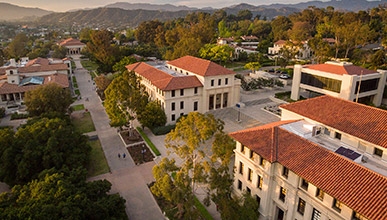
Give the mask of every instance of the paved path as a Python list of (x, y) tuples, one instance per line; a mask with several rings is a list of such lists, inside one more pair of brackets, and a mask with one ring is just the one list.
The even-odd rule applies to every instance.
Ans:
[[(82, 98), (72, 105), (83, 104), (90, 111), (96, 130), (95, 134), (97, 134), (100, 141), (111, 172), (95, 177), (89, 179), (90, 181), (94, 180), (105, 179), (112, 183), (111, 193), (119, 193), (126, 201), (126, 212), (130, 220), (157, 219), (164, 219), (164, 216), (148, 188), (147, 184), (153, 181), (153, 176), (151, 171), (156, 162), (151, 162), (136, 166), (131, 157), (117, 133), (117, 129), (109, 127), (109, 119), (101, 102), (94, 89), (95, 87), (87, 70), (83, 69), (79, 59), (74, 59), (77, 68), (74, 73)], [(126, 158), (118, 158), (118, 153), (126, 153)]]

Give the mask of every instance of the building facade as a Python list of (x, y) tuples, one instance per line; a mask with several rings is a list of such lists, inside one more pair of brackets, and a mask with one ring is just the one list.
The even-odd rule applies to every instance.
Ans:
[(303, 97), (307, 98), (325, 94), (353, 101), (358, 101), (364, 103), (372, 103), (377, 106), (380, 106), (382, 101), (384, 89), (386, 83), (387, 71), (383, 70), (379, 70), (375, 71), (356, 66), (348, 62), (339, 62), (329, 61), (323, 64), (309, 65), (302, 66), (300, 65), (294, 65), (294, 70), (291, 94), (291, 99), (298, 100), (302, 94)]
[(56, 83), (64, 88), (68, 88), (69, 86), (71, 64), (69, 59), (61, 60), (57, 60), (41, 58), (37, 58), (33, 60), (28, 60), (27, 58), (23, 58), (21, 63), (16, 63), (13, 59), (10, 61), (10, 65), (0, 68), (0, 107), (4, 107), (6, 110), (11, 111), (15, 109), (19, 109), (23, 104), (23, 100), (25, 93), (34, 89), (41, 85), (52, 83)]
[(213, 110), (225, 108), (236, 105), (240, 99), (240, 80), (234, 78), (236, 73), (210, 61), (190, 56), (184, 56), (184, 57), (164, 63), (165, 62), (155, 62), (148, 63), (140, 62), (126, 66), (129, 71), (133, 71), (141, 78), (141, 82), (145, 87), (151, 99), (159, 102), (163, 108), (167, 116), (167, 124), (173, 124), (181, 116), (193, 111), (204, 113)]
[(280, 106), (282, 111), (281, 121), (232, 133), (229, 135), (236, 140), (234, 191), (236, 195), (240, 195), (244, 192), (249, 192), (256, 199), (259, 204), (260, 219), (292, 220), (297, 219), (327, 220), (331, 219), (342, 220), (387, 219), (387, 118), (387, 111), (329, 96), (323, 96)]
[(67, 55), (71, 56), (72, 55), (80, 55), (82, 50), (86, 45), (79, 40), (77, 39), (69, 38), (59, 43), (58, 45), (66, 48), (67, 50)]

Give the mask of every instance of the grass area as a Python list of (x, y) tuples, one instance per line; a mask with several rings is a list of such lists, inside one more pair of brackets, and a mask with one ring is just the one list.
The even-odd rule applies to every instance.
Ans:
[(91, 72), (97, 70), (98, 66), (95, 62), (88, 60), (81, 60), (81, 63), (83, 67), (84, 68)]
[(73, 83), (77, 83), (76, 77), (74, 76), (73, 75), (72, 80)]
[(95, 127), (91, 117), (90, 112), (83, 112), (85, 113), (80, 113), (75, 116), (72, 117), (72, 123), (74, 124), (75, 130), (83, 134), (84, 133), (95, 131)]
[(109, 167), (104, 154), (100, 141), (97, 139), (98, 140), (90, 141), (88, 142), (92, 149), (91, 150), (90, 157), (90, 161), (88, 169), (88, 177), (92, 177), (106, 173), (110, 171)]
[(72, 106), (73, 110), (76, 111), (82, 110), (85, 109), (84, 105), (83, 104), (80, 104)]
[(71, 66), (73, 71), (76, 67), (75, 63), (72, 59), (71, 62)]
[(291, 94), (291, 91), (285, 91), (287, 92), (283, 92), (275, 93), (275, 98), (277, 98), (285, 101), (290, 103), (291, 102), (295, 102), (295, 100), (293, 100), (290, 98)]
[(143, 131), (140, 127), (137, 127), (137, 130), (142, 137), (154, 153), (156, 156), (160, 156), (161, 154), (154, 144), (151, 141)]
[(74, 92), (75, 94), (79, 96), (80, 94), (80, 92), (77, 88)]
[(199, 200), (195, 195), (194, 199), (194, 203), (196, 207), (199, 211), (200, 212), (202, 217), (207, 220), (213, 220), (213, 218), (206, 208), (205, 207)]
[(73, 87), (75, 88), (79, 88), (78, 87), (77, 83), (73, 83)]

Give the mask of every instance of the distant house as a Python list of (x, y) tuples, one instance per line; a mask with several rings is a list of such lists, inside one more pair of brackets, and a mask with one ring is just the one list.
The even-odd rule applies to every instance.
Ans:
[(386, 83), (387, 71), (383, 70), (379, 70), (375, 71), (356, 66), (349, 62), (339, 62), (329, 61), (323, 64), (307, 65), (295, 65), (294, 70), (291, 95), (292, 100), (298, 100), (303, 93), (303, 97), (308, 98), (325, 94), (352, 101), (358, 101), (364, 103), (372, 103), (377, 106), (381, 106), (384, 88)]
[(226, 45), (226, 44), (233, 48), (234, 48), (234, 57), (235, 59), (239, 58), (240, 53), (243, 52), (248, 53), (246, 54), (257, 53), (257, 49), (259, 42), (258, 43), (258, 38), (255, 36), (249, 35), (251, 36), (241, 36), (240, 38), (241, 42), (237, 42), (235, 38), (234, 37), (226, 38), (220, 38), (220, 36), (217, 40), (217, 44), (220, 45)]
[(38, 86), (50, 83), (55, 83), (65, 88), (69, 88), (69, 77), (70, 69), (68, 60), (59, 60), (41, 58), (37, 58), (33, 60), (28, 60), (27, 58), (23, 58), (24, 62), (16, 63), (14, 59), (11, 58), (10, 65), (0, 68), (0, 107), (4, 107), (8, 110), (14, 108), (18, 108), (23, 105), (23, 100), (25, 92), (30, 91), (38, 87)]
[[(302, 42), (298, 45), (298, 42), (287, 41), (283, 40), (278, 40), (280, 41), (275, 42), (273, 46), (268, 48), (268, 54), (271, 55), (277, 55), (281, 56), (281, 49), (285, 48), (286, 47), (297, 52), (294, 58), (303, 60), (310, 59), (312, 54), (311, 48), (309, 46), (307, 41), (304, 41)], [(293, 46), (292, 44), (297, 45), (297, 46)]]
[(279, 106), (282, 111), (281, 121), (268, 124), (231, 133), (230, 136), (236, 141), (233, 190), (234, 194), (239, 195), (246, 193), (254, 197), (259, 207), (259, 220), (278, 220), (297, 219), (326, 220), (331, 219), (344, 220), (387, 219), (387, 111), (372, 107), (325, 95), (319, 97)]
[(58, 45), (63, 47), (67, 48), (67, 55), (79, 55), (84, 47), (87, 45), (83, 43), (80, 40), (71, 38), (69, 38), (59, 43)]
[(130, 71), (134, 71), (136, 75), (140, 77), (142, 83), (145, 87), (152, 100), (156, 100), (160, 103), (166, 114), (168, 124), (174, 124), (179, 117), (193, 111), (204, 113), (213, 110), (225, 108), (236, 105), (240, 100), (240, 80), (234, 78), (236, 73), (213, 62), (206, 60), (190, 56), (185, 56), (175, 60), (164, 62), (141, 62), (125, 66)]

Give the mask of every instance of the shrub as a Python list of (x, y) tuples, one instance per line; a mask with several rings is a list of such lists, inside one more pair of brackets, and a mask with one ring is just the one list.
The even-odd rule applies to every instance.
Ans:
[(154, 128), (151, 130), (154, 135), (163, 135), (168, 134), (171, 130), (175, 128), (175, 125), (165, 125), (167, 126), (162, 126)]
[(11, 115), (11, 120), (24, 119), (28, 118), (30, 116), (27, 114), (19, 114), (16, 112)]
[(4, 117), (5, 115), (5, 108), (1, 107), (0, 110), (0, 118)]

